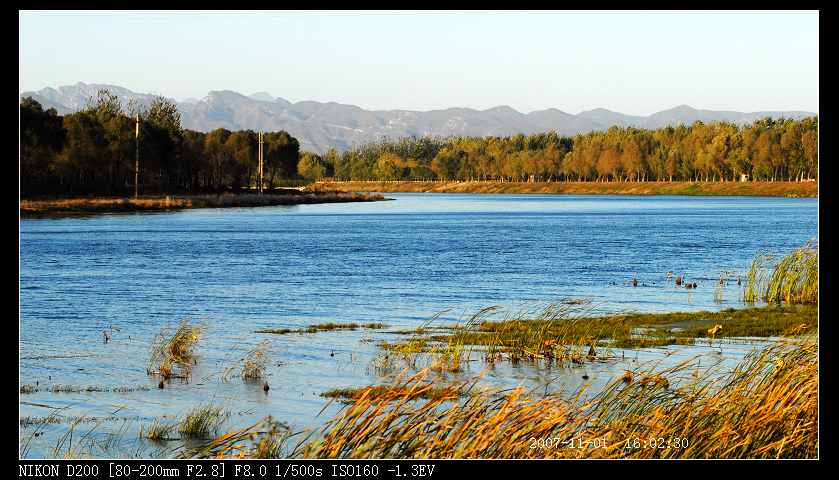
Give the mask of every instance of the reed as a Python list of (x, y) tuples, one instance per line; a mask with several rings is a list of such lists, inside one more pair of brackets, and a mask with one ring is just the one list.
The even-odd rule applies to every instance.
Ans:
[(204, 331), (204, 325), (190, 323), (189, 319), (184, 319), (174, 330), (165, 326), (152, 342), (151, 353), (147, 373), (159, 375), (166, 379), (174, 377), (186, 378), (195, 362), (194, 353), (194, 348), (199, 341)]
[[(783, 304), (764, 307), (693, 312), (626, 314), (606, 316), (589, 316), (590, 310), (564, 305), (548, 305), (540, 311), (508, 314), (501, 320), (486, 318), (472, 325), (443, 328), (423, 334), (416, 333), (401, 341), (379, 344), (385, 351), (404, 355), (408, 352), (415, 356), (461, 345), (481, 351), (487, 364), (499, 361), (560, 362), (581, 363), (608, 359), (612, 348), (634, 348), (680, 344), (693, 344), (695, 339), (707, 337), (707, 329), (717, 324), (726, 326), (718, 336), (731, 337), (745, 336), (766, 337), (785, 335), (797, 328), (799, 334), (813, 331), (817, 327), (818, 307), (812, 304), (791, 305)], [(423, 365), (417, 358), (413, 358), (409, 365)]]
[(728, 280), (728, 276), (726, 272), (721, 273), (718, 281), (715, 286), (714, 295), (714, 301), (716, 304), (720, 304), (724, 302), (724, 288)]
[(139, 434), (140, 438), (144, 438), (156, 442), (160, 442), (168, 440), (172, 440), (171, 435), (174, 430), (176, 425), (173, 424), (161, 423), (157, 418), (153, 423), (147, 427), (141, 426)]
[(229, 381), (231, 377), (238, 375), (244, 382), (251, 382), (259, 380), (265, 377), (267, 362), (267, 355), (268, 341), (262, 341), (257, 345), (246, 353), (242, 358), (233, 365), (227, 368), (221, 377), (224, 382)]
[(178, 425), (178, 431), (183, 437), (206, 438), (216, 432), (227, 416), (222, 408), (211, 405), (206, 405), (197, 407), (189, 412)]
[[(689, 361), (665, 370), (636, 371), (617, 377), (593, 399), (581, 402), (578, 395), (567, 399), (552, 394), (534, 398), (521, 388), (505, 391), (479, 391), (463, 399), (419, 398), (405, 394), (424, 385), (427, 369), (406, 380), (398, 380), (390, 394), (359, 397), (330, 420), (318, 438), (302, 446), (295, 454), (309, 458), (674, 458), (812, 458), (818, 455), (818, 354), (815, 336), (785, 341), (755, 352), (722, 378), (709, 372), (687, 381), (685, 373), (693, 366)], [(670, 442), (668, 448), (641, 448), (634, 440), (664, 439)], [(573, 448), (577, 440), (587, 442), (585, 448)], [(549, 448), (538, 440), (551, 439)]]
[(190, 448), (182, 447), (178, 456), (180, 458), (219, 459), (253, 459), (284, 458), (288, 456), (284, 453), (287, 440), (297, 434), (292, 434), (289, 425), (277, 422), (269, 416), (247, 427), (227, 432), (209, 441)]
[(270, 416), (266, 421), (268, 428), (263, 434), (254, 434), (251, 440), (255, 439), (253, 447), (247, 457), (255, 459), (269, 459), (284, 458), (284, 453), (285, 443), (291, 434), (291, 430), (288, 425), (274, 421)]
[(760, 300), (770, 303), (779, 303), (784, 302), (788, 304), (805, 303), (818, 303), (818, 247), (811, 242), (804, 246), (796, 249), (773, 264), (774, 257), (764, 254), (758, 254), (753, 261), (747, 276), (744, 292), (744, 302), (754, 302)]

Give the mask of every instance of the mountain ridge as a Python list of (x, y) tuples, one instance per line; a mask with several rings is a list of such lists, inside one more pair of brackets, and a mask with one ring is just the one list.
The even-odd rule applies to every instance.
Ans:
[[(819, 115), (805, 111), (774, 111), (744, 112), (697, 109), (687, 105), (681, 105), (646, 116), (634, 116), (599, 108), (572, 114), (553, 107), (524, 113), (506, 105), (500, 105), (484, 110), (460, 107), (423, 111), (401, 109), (381, 110), (366, 110), (356, 105), (308, 100), (292, 102), (263, 91), (247, 95), (230, 90), (213, 90), (201, 99), (190, 98), (180, 102), (167, 96), (177, 105), (185, 128), (206, 132), (216, 128), (266, 130), (285, 130), (300, 141), (301, 149), (321, 153), (333, 148), (341, 152), (354, 146), (387, 138), (433, 135), (506, 136), (520, 133), (529, 134), (553, 130), (562, 135), (570, 135), (608, 129), (612, 126), (650, 128), (691, 124), (697, 121), (728, 121), (740, 124), (750, 123), (762, 117), (800, 118)], [(30, 96), (47, 108), (54, 108), (62, 115), (83, 109), (88, 99), (101, 89), (109, 89), (125, 104), (131, 98), (146, 106), (157, 94), (139, 93), (117, 85), (75, 83), (76, 84), (19, 93), (19, 98)]]

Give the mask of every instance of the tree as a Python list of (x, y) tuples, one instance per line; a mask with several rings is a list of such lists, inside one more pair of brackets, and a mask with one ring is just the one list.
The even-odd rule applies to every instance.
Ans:
[(103, 190), (107, 188), (106, 175), (108, 164), (108, 147), (102, 126), (91, 112), (82, 111), (64, 117), (63, 126), (66, 131), (66, 142), (61, 153), (56, 159), (56, 169), (59, 175), (60, 183), (66, 187), (68, 193), (89, 193), (99, 190)]
[(300, 156), (300, 160), (298, 164), (298, 174), (302, 177), (308, 180), (318, 181), (327, 175), (330, 167), (322, 157), (310, 152), (303, 152)]
[(218, 192), (226, 185), (225, 171), (227, 170), (228, 165), (233, 162), (226, 146), (228, 140), (232, 132), (222, 128), (219, 128), (208, 133), (205, 138), (204, 151), (208, 158), (210, 167), (210, 177), (214, 190)]
[(255, 167), (256, 161), (255, 155), (256, 147), (256, 134), (252, 131), (238, 131), (231, 133), (226, 142), (225, 145), (231, 160), (229, 171), (232, 181), (232, 189), (237, 192), (241, 190), (244, 185), (250, 186), (251, 171)]
[(269, 189), (273, 189), (276, 179), (281, 178), (291, 179), (297, 177), (297, 168), (300, 156), (300, 148), (298, 140), (293, 137), (284, 131), (266, 133), (264, 137), (264, 159), (269, 181)]
[(64, 147), (66, 132), (63, 125), (63, 121), (52, 108), (44, 111), (39, 103), (30, 97), (22, 99), (20, 110), (20, 181), (21, 195), (26, 196), (32, 194), (45, 192), (55, 187), (54, 182), (55, 159)]
[(381, 155), (376, 162), (373, 172), (373, 174), (377, 179), (387, 181), (394, 180), (398, 180), (402, 178), (404, 162), (400, 156), (394, 153), (387, 152)]
[(456, 152), (446, 149), (444, 149), (435, 156), (431, 163), (431, 169), (439, 178), (446, 179), (453, 179), (460, 168), (461, 152)]

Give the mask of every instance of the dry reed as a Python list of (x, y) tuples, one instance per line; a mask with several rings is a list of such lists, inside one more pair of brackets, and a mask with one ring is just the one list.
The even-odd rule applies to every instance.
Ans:
[[(403, 392), (422, 386), (426, 370), (396, 385), (391, 395), (363, 396), (346, 406), (323, 430), (323, 435), (297, 452), (301, 456), (313, 458), (645, 458), (812, 458), (818, 455), (818, 356), (816, 339), (812, 336), (794, 341), (788, 340), (753, 353), (728, 374), (720, 377), (708, 373), (686, 382), (690, 361), (663, 371), (632, 372), (615, 379), (599, 395), (584, 403), (554, 395), (531, 397), (520, 388), (509, 391), (479, 392), (459, 401), (437, 398), (416, 401)], [(573, 448), (576, 442), (584, 443), (588, 448)], [(552, 439), (546, 448), (544, 439)]]
[(794, 250), (776, 263), (772, 264), (774, 257), (766, 254), (758, 254), (753, 261), (747, 276), (744, 292), (744, 302), (754, 302), (760, 300), (770, 303), (818, 303), (818, 247), (811, 242), (804, 246)]

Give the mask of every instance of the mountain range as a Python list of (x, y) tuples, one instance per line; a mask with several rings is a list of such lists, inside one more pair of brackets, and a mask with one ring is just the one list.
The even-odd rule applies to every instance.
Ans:
[[(247, 129), (269, 131), (285, 130), (300, 141), (301, 149), (318, 153), (334, 148), (341, 152), (357, 145), (385, 138), (394, 139), (407, 136), (449, 136), (456, 135), (479, 136), (502, 136), (543, 132), (553, 130), (562, 135), (573, 135), (617, 126), (655, 129), (670, 125), (689, 125), (695, 122), (726, 121), (745, 125), (763, 117), (801, 118), (818, 114), (804, 111), (778, 111), (746, 112), (702, 110), (683, 105), (646, 116), (632, 116), (600, 108), (572, 114), (553, 108), (523, 114), (508, 106), (500, 106), (484, 110), (461, 108), (425, 111), (399, 110), (366, 110), (357, 106), (330, 102), (303, 101), (293, 102), (262, 92), (246, 95), (227, 90), (210, 92), (201, 99), (171, 100), (177, 104), (184, 128), (206, 132), (220, 127), (232, 130)], [(84, 109), (88, 99), (102, 89), (108, 89), (125, 103), (132, 98), (147, 106), (156, 95), (134, 92), (121, 86), (81, 83), (20, 93), (19, 98), (30, 96), (47, 108), (55, 108), (60, 115)]]

